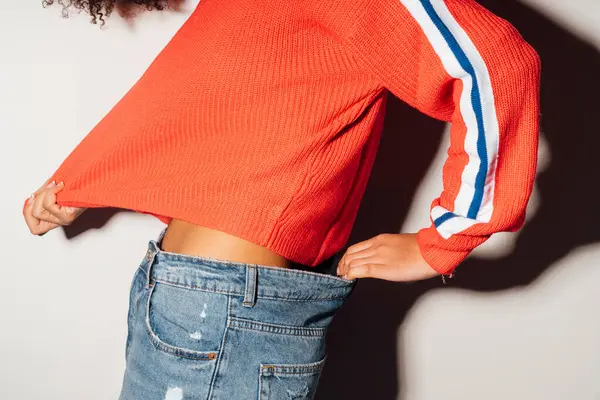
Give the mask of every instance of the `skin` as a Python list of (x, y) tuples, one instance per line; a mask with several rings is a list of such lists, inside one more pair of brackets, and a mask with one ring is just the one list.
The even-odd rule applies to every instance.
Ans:
[[(400, 282), (428, 279), (439, 275), (422, 257), (416, 238), (416, 234), (398, 234), (384, 233), (353, 245), (348, 248), (338, 264), (337, 274), (347, 279), (364, 278), (374, 278)], [(291, 261), (265, 247), (226, 233), (180, 220), (173, 219), (167, 228), (161, 245), (163, 250), (169, 252), (203, 256), (234, 261), (289, 268)], [(47, 182), (30, 197), (23, 210), (25, 220), (32, 234), (41, 236), (56, 227), (70, 225), (86, 208), (64, 207), (56, 204), (56, 194), (64, 188), (64, 183)], [(108, 17), (114, 8), (122, 10), (145, 5), (155, 9), (170, 8), (171, 3), (176, 7), (182, 0), (96, 0), (91, 2), (86, 0), (76, 0), (65, 3), (58, 1), (63, 7), (63, 13), (71, 6), (79, 9), (83, 9), (92, 15), (94, 24), (98, 18), (104, 25), (104, 17)], [(44, 6), (52, 5), (56, 0), (42, 0)]]
[(178, 219), (171, 219), (160, 245), (161, 249), (168, 252), (207, 257), (223, 260), (287, 268), (291, 267), (291, 262), (281, 255), (265, 247), (228, 233)]
[(391, 281), (402, 282), (422, 280), (431, 278), (441, 275), (429, 266), (422, 256), (417, 240), (417, 235), (413, 233), (408, 234), (402, 233), (397, 234), (383, 233), (366, 240), (355, 244), (348, 248), (339, 262), (337, 273), (347, 279), (364, 278), (376, 278)]
[[(399, 282), (415, 281), (432, 278), (441, 275), (429, 266), (422, 256), (414, 233), (406, 234), (382, 233), (367, 240), (359, 242), (349, 247), (341, 258), (337, 268), (337, 274), (347, 279), (366, 278), (374, 278)], [(260, 246), (252, 248), (253, 244), (246, 241), (239, 243), (242, 239), (220, 233), (221, 237), (210, 243), (209, 238), (215, 238), (217, 234), (207, 231), (201, 235), (195, 234), (198, 230), (206, 228), (180, 221), (178, 225), (184, 227), (165, 233), (165, 240), (168, 233), (171, 238), (168, 245), (163, 246), (165, 251), (212, 256), (216, 258), (225, 258), (234, 261), (259, 263), (259, 259), (270, 260), (264, 264), (286, 267), (285, 260), (280, 262), (277, 255)], [(66, 207), (56, 204), (56, 194), (64, 188), (64, 183), (46, 182), (31, 195), (22, 211), (27, 225), (32, 234), (41, 236), (56, 227), (69, 225), (86, 210), (86, 208)], [(222, 255), (208, 254), (208, 243)], [(241, 249), (238, 255), (226, 256), (237, 248)], [(199, 248), (203, 243), (207, 249)]]
[(46, 181), (43, 185), (30, 196), (23, 210), (25, 221), (31, 233), (40, 236), (57, 227), (70, 225), (74, 220), (86, 210), (85, 208), (65, 207), (56, 204), (56, 193), (60, 191), (64, 186), (64, 182), (55, 183), (54, 181), (50, 182)]

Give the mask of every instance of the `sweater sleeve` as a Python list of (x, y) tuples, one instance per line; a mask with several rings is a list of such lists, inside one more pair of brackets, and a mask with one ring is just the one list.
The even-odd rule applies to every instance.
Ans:
[(430, 211), (431, 225), (420, 230), (417, 239), (423, 256), (430, 266), (442, 274), (450, 274), (475, 247), (487, 240), (491, 234), (501, 231), (516, 231), (522, 226), (535, 175), (538, 150), (540, 58), (513, 26), (472, 0), (372, 0), (354, 23), (348, 39), (348, 45), (358, 61), (395, 96), (429, 116), (450, 122), (450, 144), (442, 173), (444, 191), (432, 202)]

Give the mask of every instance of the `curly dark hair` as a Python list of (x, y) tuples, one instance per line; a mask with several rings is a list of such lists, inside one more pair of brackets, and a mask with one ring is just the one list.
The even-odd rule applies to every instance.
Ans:
[[(68, 9), (72, 7), (79, 10), (83, 10), (92, 16), (91, 21), (95, 25), (99, 19), (102, 27), (105, 23), (105, 18), (110, 16), (115, 7), (122, 15), (131, 16), (131, 10), (142, 7), (146, 8), (148, 11), (155, 10), (161, 11), (167, 9), (172, 9), (169, 3), (173, 2), (177, 5), (182, 1), (164, 0), (56, 0), (57, 3), (62, 6), (62, 13), (63, 17), (68, 17)], [(43, 7), (50, 6), (55, 3), (55, 0), (42, 0)]]

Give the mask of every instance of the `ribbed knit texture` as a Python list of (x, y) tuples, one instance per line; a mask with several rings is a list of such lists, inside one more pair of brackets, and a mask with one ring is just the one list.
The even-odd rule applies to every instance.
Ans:
[[(465, 81), (450, 76), (410, 7), (428, 7), (429, 1), (374, 0), (346, 1), (201, 0), (195, 10), (132, 88), (73, 150), (50, 179), (66, 183), (56, 202), (62, 206), (123, 208), (151, 214), (167, 224), (173, 217), (229, 233), (268, 248), (294, 261), (313, 267), (340, 250), (347, 242), (378, 149), (384, 116), (386, 90), (430, 116), (452, 122), (451, 145), (443, 172), (444, 192), (432, 203), (432, 222), (438, 205), (453, 213), (460, 186), (470, 184), (463, 171), (471, 155), (465, 151), (468, 135), (460, 99)], [(451, 215), (473, 221), (472, 226), (445, 238), (434, 224), (419, 231), (418, 240), (425, 258), (438, 272), (449, 273), (477, 246), (498, 230), (515, 230), (522, 224), (535, 173), (537, 155), (539, 58), (511, 25), (469, 0), (448, 0), (444, 2), (480, 54), (490, 75), (499, 130), (498, 150), (488, 149), (488, 159), (497, 161), (491, 178), (487, 178), (480, 215)], [(407, 145), (420, 132), (405, 132)]]

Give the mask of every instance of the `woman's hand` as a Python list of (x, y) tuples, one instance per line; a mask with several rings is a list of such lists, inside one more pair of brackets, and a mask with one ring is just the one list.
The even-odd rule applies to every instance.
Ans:
[(372, 238), (355, 244), (348, 248), (338, 264), (337, 274), (349, 279), (360, 278), (375, 278), (400, 282), (421, 280), (435, 277), (441, 274), (429, 266), (422, 256), (416, 238), (417, 234), (401, 234), (383, 233)]
[(49, 183), (47, 181), (43, 186), (31, 195), (27, 201), (23, 210), (23, 214), (28, 227), (32, 234), (41, 235), (59, 226), (65, 226), (70, 224), (80, 215), (86, 210), (86, 208), (70, 207), (64, 207), (56, 204), (56, 193), (60, 191), (64, 186), (63, 182), (57, 184), (53, 181)]

